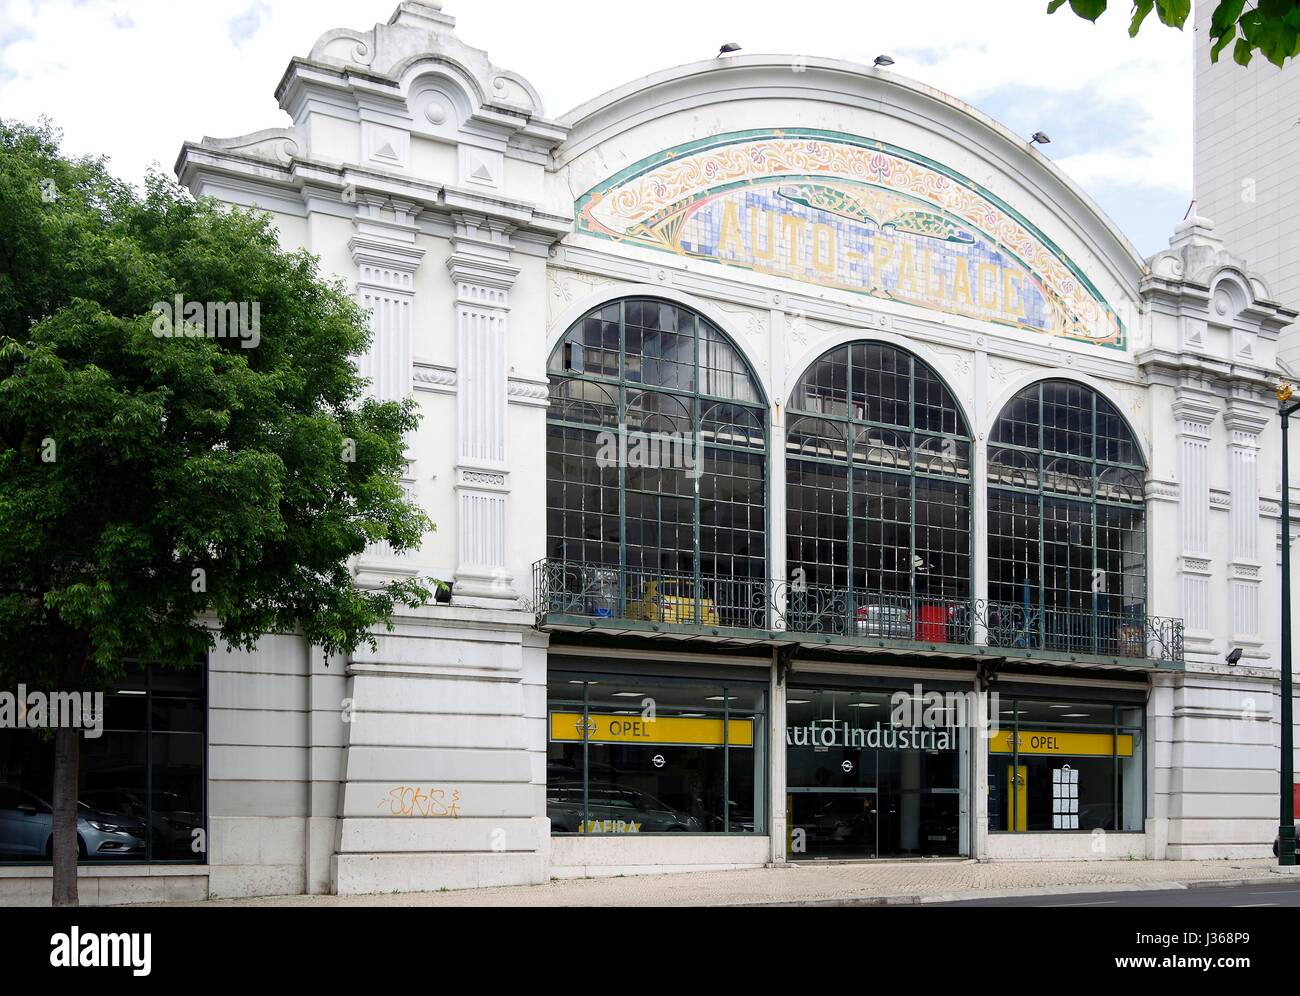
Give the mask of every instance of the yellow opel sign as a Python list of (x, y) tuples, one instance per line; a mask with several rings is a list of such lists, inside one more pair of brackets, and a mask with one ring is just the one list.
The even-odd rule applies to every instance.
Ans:
[(1121, 734), (1117, 737), (1102, 733), (1081, 733), (1057, 731), (1043, 731), (1021, 730), (1015, 733), (1009, 730), (999, 730), (990, 740), (989, 749), (991, 753), (1011, 754), (1014, 749), (1021, 755), (1100, 756), (1112, 756), (1131, 757), (1133, 753), (1133, 737), (1129, 734)]
[[(718, 718), (666, 717), (647, 719), (639, 714), (626, 715), (589, 713), (586, 740), (596, 743), (640, 743), (650, 745), (677, 745), (720, 746), (724, 745), (724, 719)], [(584, 740), (582, 713), (552, 712), (550, 716), (550, 739), (556, 741), (580, 741)], [(729, 720), (726, 742), (734, 747), (752, 747), (754, 742), (753, 720), (748, 719)]]

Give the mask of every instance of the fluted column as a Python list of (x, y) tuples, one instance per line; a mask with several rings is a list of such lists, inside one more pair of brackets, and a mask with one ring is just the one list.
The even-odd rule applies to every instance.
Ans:
[(1260, 616), (1261, 564), (1259, 557), (1259, 492), (1257, 463), (1259, 448), (1259, 434), (1270, 421), (1267, 408), (1234, 398), (1229, 404), (1224, 416), (1228, 437), (1230, 483), (1231, 559), (1228, 574), (1228, 598), (1233, 642), (1248, 652), (1261, 647)]
[(1211, 609), (1210, 496), (1210, 445), (1211, 425), (1218, 412), (1217, 407), (1209, 397), (1181, 391), (1173, 405), (1179, 444), (1179, 496), (1181, 544), (1179, 570), (1181, 579), (1182, 613), (1185, 621), (1187, 648), (1207, 652), (1213, 649)]
[(458, 561), (455, 591), (458, 599), (512, 599), (517, 597), (508, 564), (508, 506), (510, 490), (506, 437), (508, 398), (507, 324), (510, 290), (519, 271), (511, 262), (510, 226), (493, 219), (468, 214), (458, 215), (447, 267), (455, 286), (455, 315), (457, 351), (457, 452), (456, 487)]
[[(415, 245), (417, 231), (414, 221), (419, 209), (415, 205), (376, 194), (360, 193), (357, 199), (356, 230), (348, 245), (358, 270), (357, 301), (368, 313), (373, 337), (367, 351), (358, 359), (359, 373), (369, 381), (366, 394), (380, 401), (401, 401), (413, 392), (413, 346), (415, 311), (414, 277), (426, 252)], [(361, 583), (380, 583), (394, 576), (411, 576), (418, 571), (410, 557), (396, 554), (386, 542), (370, 544), (358, 559), (355, 571)], [(409, 462), (402, 484), (410, 494), (415, 488)]]

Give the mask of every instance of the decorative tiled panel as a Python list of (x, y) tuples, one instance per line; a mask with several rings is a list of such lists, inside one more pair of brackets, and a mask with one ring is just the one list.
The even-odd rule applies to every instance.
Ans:
[(1015, 327), (1116, 348), (1125, 348), (1126, 330), (1115, 312), (1081, 271), (1051, 241), (1011, 207), (960, 174), (912, 152), (875, 141), (834, 132), (786, 129), (731, 133), (669, 149), (629, 167), (581, 196), (576, 205), (579, 229), (598, 236)]

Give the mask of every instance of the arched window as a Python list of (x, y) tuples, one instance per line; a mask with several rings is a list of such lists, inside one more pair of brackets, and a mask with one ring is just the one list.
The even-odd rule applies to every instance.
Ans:
[(767, 409), (756, 379), (739, 352), (713, 324), (691, 309), (664, 300), (631, 298), (605, 304), (573, 323), (554, 352), (549, 365), (547, 544), (548, 561), (561, 564), (562, 585), (584, 594), (574, 612), (706, 625), (765, 626)]
[(1067, 380), (1046, 380), (1022, 389), (1003, 409), (991, 433), (988, 453), (989, 643), (1063, 651), (1129, 655), (1142, 649), (1146, 596), (1146, 570), (1143, 460), (1129, 425), (1106, 399), (1085, 385)]
[(789, 628), (849, 635), (955, 641), (969, 616), (970, 578), (970, 435), (953, 395), (931, 368), (905, 350), (883, 343), (861, 342), (841, 346), (823, 355), (806, 371), (790, 398), (787, 435), (787, 552), (790, 575), (787, 620)]

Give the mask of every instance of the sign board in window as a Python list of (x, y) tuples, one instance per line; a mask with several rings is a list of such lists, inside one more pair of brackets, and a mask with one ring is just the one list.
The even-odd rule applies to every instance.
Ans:
[(1133, 736), (1129, 734), (1088, 733), (1059, 731), (1000, 730), (990, 738), (989, 749), (991, 753), (1013, 754), (1013, 748), (1021, 755), (1101, 756), (1133, 757)]
[[(594, 743), (638, 743), (650, 745), (676, 745), (717, 746), (752, 747), (754, 742), (753, 719), (731, 719), (724, 741), (724, 720), (720, 718), (670, 717), (645, 718), (638, 714), (628, 715), (589, 713), (586, 741)], [(550, 712), (550, 740), (555, 741), (583, 741), (583, 718), (580, 712)]]

